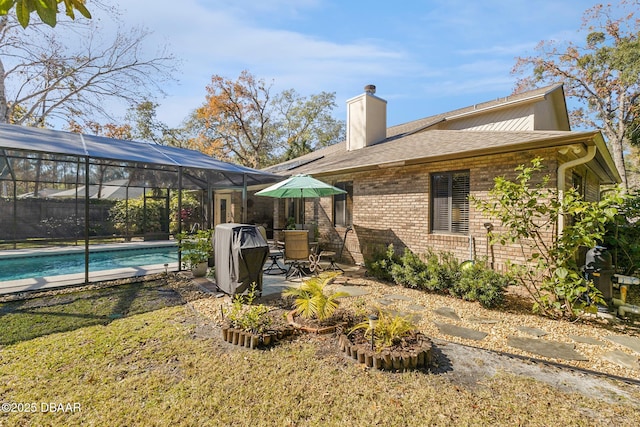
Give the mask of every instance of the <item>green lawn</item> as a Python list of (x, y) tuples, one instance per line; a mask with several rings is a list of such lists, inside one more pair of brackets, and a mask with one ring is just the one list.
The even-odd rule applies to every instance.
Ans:
[[(442, 376), (422, 372), (390, 373), (368, 370), (327, 349), (330, 338), (303, 338), (282, 344), (267, 352), (233, 348), (207, 332), (207, 323), (186, 305), (175, 305), (172, 298), (153, 298), (154, 294), (169, 297), (161, 283), (152, 283), (79, 294), (68, 294), (56, 304), (39, 299), (0, 305), (0, 329), (4, 345), (0, 345), (0, 402), (35, 403), (33, 413), (0, 413), (0, 426), (50, 426), (73, 425), (114, 426), (322, 426), (533, 425), (640, 425), (639, 390), (634, 400), (612, 405), (576, 394), (567, 394), (533, 380), (502, 374), (471, 388), (455, 384)], [(50, 407), (70, 410), (51, 412)]]

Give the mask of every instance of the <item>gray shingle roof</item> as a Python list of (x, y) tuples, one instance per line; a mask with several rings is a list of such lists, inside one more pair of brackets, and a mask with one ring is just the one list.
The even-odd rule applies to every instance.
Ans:
[(508, 96), (390, 127), (387, 130), (387, 138), (380, 143), (351, 152), (346, 151), (346, 141), (336, 144), (266, 169), (268, 171), (286, 175), (298, 173), (320, 174), (329, 172), (371, 168), (400, 162), (409, 163), (421, 162), (455, 156), (462, 157), (489, 152), (502, 152), (521, 149), (526, 146), (544, 145), (564, 145), (567, 139), (592, 137), (593, 132), (539, 131), (518, 132), (441, 130), (426, 129), (448, 118), (533, 100), (538, 100), (561, 88), (563, 84), (556, 84), (526, 92)]
[(422, 132), (385, 140), (385, 142), (352, 151), (346, 151), (346, 143), (343, 142), (267, 169), (267, 170), (287, 175), (296, 173), (321, 174), (332, 172), (365, 169), (401, 163), (407, 164), (443, 160), (449, 158), (461, 158), (485, 154), (564, 145), (575, 141), (592, 139), (599, 132), (537, 131), (515, 132), (483, 131), (430, 130), (426, 132)]
[[(475, 156), (550, 147), (559, 147), (578, 142), (597, 146), (598, 150), (595, 161), (601, 169), (601, 177), (605, 183), (619, 182), (620, 178), (599, 131), (576, 132), (557, 130), (509, 131), (437, 130), (431, 126), (457, 116), (477, 113), (495, 108), (506, 108), (517, 104), (538, 101), (562, 89), (562, 83), (549, 86), (428, 117), (388, 128), (386, 139), (376, 144), (353, 151), (346, 151), (346, 142), (342, 142), (265, 169), (267, 171), (283, 175), (302, 173), (317, 175), (326, 175), (334, 173), (422, 163), (451, 159), (461, 159)], [(566, 104), (563, 109), (566, 115)]]

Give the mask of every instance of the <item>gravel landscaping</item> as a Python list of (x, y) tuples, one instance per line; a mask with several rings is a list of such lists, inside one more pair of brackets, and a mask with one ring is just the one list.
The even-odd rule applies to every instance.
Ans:
[[(638, 381), (640, 377), (639, 353), (620, 343), (620, 337), (628, 337), (633, 341), (640, 330), (637, 320), (618, 321), (614, 319), (603, 319), (595, 316), (572, 322), (551, 319), (531, 314), (529, 301), (512, 290), (508, 293), (505, 308), (492, 310), (483, 308), (478, 303), (388, 284), (357, 275), (339, 281), (329, 286), (329, 290), (359, 290), (358, 295), (342, 298), (342, 307), (362, 312), (376, 306), (412, 314), (420, 331), (432, 339), (446, 343), (455, 343), (506, 354), (519, 358), (532, 359), (568, 367), (578, 370), (590, 371)], [(572, 348), (580, 360), (555, 359), (528, 352), (512, 345), (526, 339), (536, 339), (554, 343), (564, 343), (567, 348)], [(216, 322), (221, 322), (221, 306), (230, 305), (230, 298), (226, 296), (219, 298), (203, 298), (191, 302), (192, 306), (203, 315)], [(464, 338), (446, 333), (448, 329), (442, 328), (442, 324), (473, 331), (479, 334), (475, 339)], [(613, 354), (631, 361), (627, 367), (611, 360)], [(264, 304), (275, 304), (272, 297)]]

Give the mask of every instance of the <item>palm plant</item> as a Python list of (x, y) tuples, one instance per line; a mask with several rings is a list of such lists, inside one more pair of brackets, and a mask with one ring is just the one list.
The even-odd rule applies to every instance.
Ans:
[(371, 327), (370, 321), (366, 320), (357, 324), (350, 330), (350, 334), (359, 329), (365, 329), (364, 337), (370, 337), (374, 333), (374, 342), (376, 349), (380, 350), (384, 348), (388, 348), (393, 346), (399, 344), (402, 338), (409, 336), (416, 330), (416, 326), (411, 320), (409, 315), (402, 315), (378, 308), (377, 320), (373, 329)]
[(350, 295), (345, 292), (333, 292), (329, 293), (325, 292), (325, 287), (336, 277), (342, 273), (338, 272), (331, 272), (329, 273), (323, 273), (318, 276), (304, 280), (300, 287), (289, 287), (283, 292), (283, 296), (288, 297), (293, 297), (295, 306), (294, 313), (308, 319), (313, 319), (324, 320), (331, 317), (337, 308), (339, 304), (338, 298)]

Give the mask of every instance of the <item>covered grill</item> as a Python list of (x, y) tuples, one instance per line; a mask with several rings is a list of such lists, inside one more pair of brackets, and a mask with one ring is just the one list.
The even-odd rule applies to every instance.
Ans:
[(269, 248), (267, 243), (256, 226), (252, 225), (228, 223), (215, 226), (214, 243), (215, 275), (218, 289), (230, 295), (247, 293), (255, 282), (255, 289), (260, 296), (262, 291), (263, 273), (263, 266), (269, 254)]
[(596, 247), (589, 249), (586, 253), (584, 269), (585, 277), (588, 279), (593, 280), (595, 286), (602, 292), (604, 299), (608, 302), (610, 302), (613, 296), (612, 287), (612, 276), (614, 275), (615, 271), (612, 265), (612, 258), (611, 254), (606, 247), (600, 246), (596, 246)]

